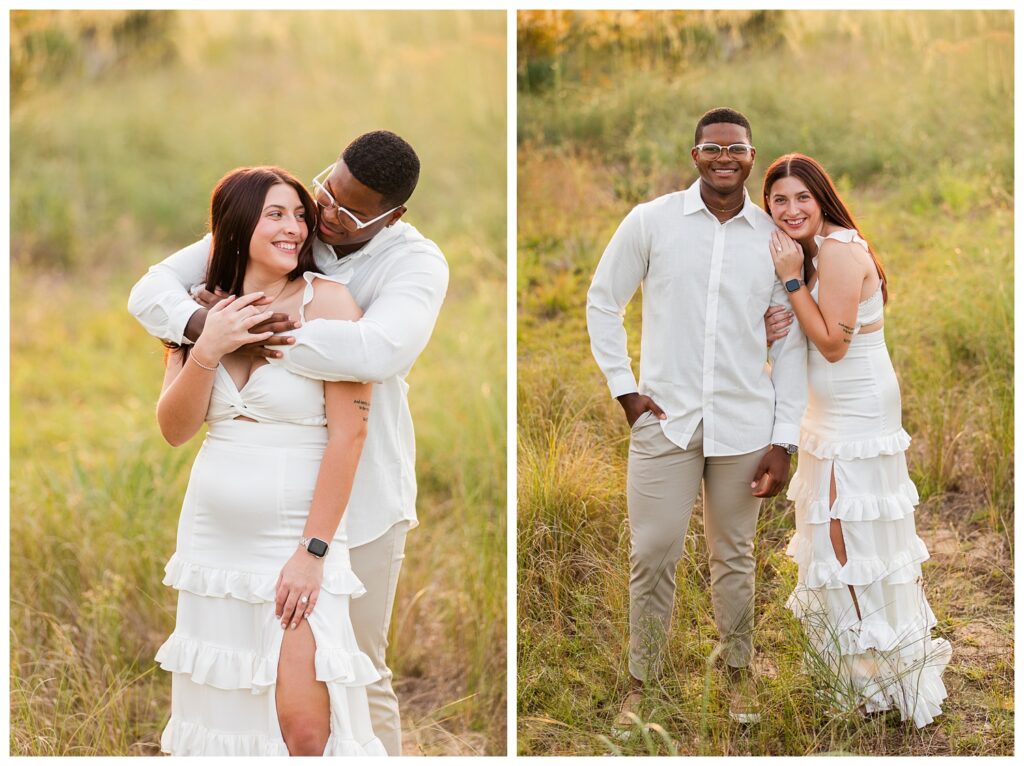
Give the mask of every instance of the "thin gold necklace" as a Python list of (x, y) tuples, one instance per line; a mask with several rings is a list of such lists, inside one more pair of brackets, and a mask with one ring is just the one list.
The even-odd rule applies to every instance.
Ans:
[(264, 305), (271, 305), (279, 299), (292, 280), (285, 279), (284, 284), (275, 296), (271, 299), (269, 304)]
[(740, 204), (735, 207), (727, 209), (723, 208), (718, 208), (708, 203), (706, 199), (704, 199), (702, 194), (702, 199), (708, 207), (710, 207), (713, 211), (721, 213), (727, 213), (736, 211), (743, 207), (745, 200), (741, 200)]
[(279, 299), (283, 293), (291, 283), (293, 281), (286, 278), (285, 283), (268, 305), (271, 305)]

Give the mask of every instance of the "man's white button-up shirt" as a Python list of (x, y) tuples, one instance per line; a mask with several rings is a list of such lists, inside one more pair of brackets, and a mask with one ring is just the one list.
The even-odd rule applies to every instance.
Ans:
[[(797, 444), (806, 398), (806, 339), (795, 321), (786, 337), (767, 350), (763, 316), (769, 305), (789, 305), (788, 295), (776, 277), (768, 248), (775, 223), (745, 195), (741, 213), (721, 224), (702, 202), (699, 180), (687, 189), (636, 206), (621, 223), (600, 260), (588, 295), (587, 320), (593, 354), (606, 378), (613, 398), (636, 391), (651, 397), (668, 415), (661, 425), (667, 438), (684, 450), (698, 425), (703, 420), (703, 450), (707, 457), (754, 452), (770, 443)], [(639, 387), (631, 367), (623, 321), (626, 306), (640, 285), (643, 292)]]
[[(331, 381), (375, 382), (366, 439), (342, 525), (351, 547), (371, 542), (401, 520), (416, 524), (415, 441), (405, 378), (430, 337), (448, 287), (448, 266), (439, 248), (410, 225), (400, 221), (379, 233), (357, 252), (339, 259), (330, 246), (314, 239), (314, 253), (319, 269), (325, 274), (342, 276), (364, 315), (359, 321), (314, 320), (306, 325), (293, 346), (277, 346), (284, 358), (272, 362), (307, 377)], [(129, 310), (152, 335), (178, 343), (184, 342), (184, 327), (198, 306), (187, 290), (204, 283), (211, 240), (209, 236), (181, 250), (151, 268), (130, 292)]]

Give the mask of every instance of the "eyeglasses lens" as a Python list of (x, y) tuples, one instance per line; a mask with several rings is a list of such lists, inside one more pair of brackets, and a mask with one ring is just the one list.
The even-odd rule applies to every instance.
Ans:
[(314, 198), (318, 205), (324, 208), (331, 208), (335, 207), (334, 201), (324, 187), (317, 183), (314, 183), (314, 189), (315, 193)]
[(700, 151), (703, 158), (710, 160), (716, 159), (722, 154), (723, 150), (727, 152), (730, 158), (737, 160), (746, 160), (750, 155), (750, 147), (745, 144), (735, 144), (725, 147), (715, 144), (703, 144)]

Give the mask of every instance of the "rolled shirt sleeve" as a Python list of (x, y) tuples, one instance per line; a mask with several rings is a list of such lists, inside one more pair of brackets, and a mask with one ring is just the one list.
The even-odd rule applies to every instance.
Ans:
[(149, 269), (131, 290), (128, 303), (128, 310), (150, 334), (158, 338), (180, 344), (192, 343), (184, 335), (185, 327), (195, 311), (201, 307), (190, 295), (189, 290), (205, 280), (212, 237), (208, 234), (201, 240), (178, 251)]

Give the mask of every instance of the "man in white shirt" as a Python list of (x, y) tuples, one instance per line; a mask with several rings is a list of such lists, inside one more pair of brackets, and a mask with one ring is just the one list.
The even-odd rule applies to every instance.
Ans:
[[(398, 706), (385, 656), (388, 629), (408, 530), (416, 524), (415, 444), (405, 378), (429, 339), (448, 286), (448, 266), (439, 248), (401, 218), (419, 177), (419, 159), (410, 145), (389, 131), (375, 131), (356, 138), (333, 164), (314, 179), (313, 191), (321, 212), (313, 252), (322, 273), (348, 276), (347, 286), (364, 313), (358, 322), (320, 320), (309, 324), (298, 338), (282, 335), (249, 349), (253, 354), (278, 358), (285, 367), (303, 376), (330, 381), (374, 382), (367, 436), (342, 524), (348, 538), (352, 567), (368, 592), (351, 602), (351, 617), (360, 649), (372, 659), (382, 678), (367, 689), (374, 732), (393, 756), (401, 755), (401, 730)], [(196, 302), (187, 291), (205, 282), (210, 235), (152, 267), (132, 289), (128, 309), (153, 336), (178, 343), (194, 342), (200, 334), (214, 296), (199, 294), (205, 305)], [(250, 330), (255, 333), (293, 329), (296, 317), (279, 314)]]
[[(712, 600), (731, 692), (730, 713), (735, 720), (751, 723), (760, 719), (748, 666), (752, 656), (754, 569), (753, 541), (761, 498), (776, 495), (786, 482), (806, 399), (806, 342), (797, 325), (767, 353), (763, 316), (770, 305), (789, 305), (786, 289), (777, 281), (768, 248), (774, 223), (747, 195), (743, 186), (751, 171), (755, 156), (748, 119), (733, 109), (713, 109), (699, 120), (691, 153), (700, 177), (691, 187), (636, 206), (622, 222), (602, 256), (588, 294), (587, 319), (593, 353), (631, 428), (627, 489), (631, 542), (629, 669), (634, 682), (615, 727), (628, 728), (644, 682), (659, 672), (675, 594), (675, 573), (694, 501), (703, 480), (705, 529), (710, 557)], [(638, 387), (628, 356), (623, 318), (626, 305), (641, 284), (643, 288), (640, 383)]]

